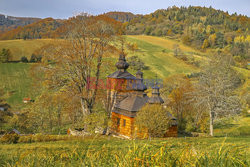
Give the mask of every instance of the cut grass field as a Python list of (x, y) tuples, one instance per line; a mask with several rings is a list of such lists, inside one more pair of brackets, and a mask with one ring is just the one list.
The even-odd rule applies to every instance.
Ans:
[[(145, 70), (145, 78), (154, 78), (156, 74), (163, 78), (168, 76), (172, 74), (181, 73), (190, 73), (198, 69), (185, 63), (185, 62), (174, 57), (172, 53), (172, 45), (176, 43), (176, 41), (157, 37), (145, 36), (127, 36), (127, 40), (130, 42), (137, 43), (139, 48), (139, 52), (129, 53), (127, 57), (135, 55), (139, 56), (144, 61), (146, 65), (150, 67), (149, 70)], [(38, 39), (34, 40), (6, 40), (0, 41), (0, 49), (5, 48), (10, 49), (13, 56), (13, 60), (20, 60), (25, 55), (29, 60), (32, 54), (32, 53), (43, 46), (52, 42), (57, 41), (52, 39)], [(191, 48), (180, 44), (180, 48), (187, 52), (196, 52)], [(113, 60), (116, 61), (116, 59)]]
[[(154, 78), (156, 73), (160, 78), (164, 79), (170, 75), (179, 73), (188, 74), (198, 70), (197, 68), (191, 65), (186, 64), (185, 62), (174, 57), (172, 53), (172, 46), (164, 45), (161, 43), (162, 39), (165, 43), (169, 42), (161, 38), (156, 37), (144, 36), (127, 36), (127, 41), (132, 43), (136, 43), (138, 47), (139, 51), (137, 52), (128, 54), (128, 57), (134, 55), (135, 55), (142, 59), (149, 68), (149, 70), (145, 70), (145, 77), (148, 78)], [(159, 40), (159, 42), (156, 41)]]
[(147, 42), (151, 44), (159, 46), (166, 49), (172, 50), (174, 46), (175, 45), (179, 45), (180, 49), (184, 52), (191, 52), (195, 53), (202, 54), (201, 52), (190, 47), (182, 44), (182, 43), (175, 40), (166, 38), (153, 36), (139, 35), (128, 35), (127, 37), (143, 41)]
[(250, 142), (250, 138), (234, 138), (230, 137), (226, 138), (171, 138), (163, 139), (141, 140), (123, 140), (107, 136), (103, 137), (100, 137), (64, 140), (65, 141), (43, 142), (31, 143), (9, 144), (0, 144), (0, 166), (120, 166), (124, 167), (137, 166), (209, 166), (213, 167), (218, 166), (249, 166), (250, 154), (249, 146)]
[(48, 44), (54, 40), (52, 39), (35, 39), (33, 40), (0, 40), (0, 50), (4, 49), (2, 48), (9, 49), (10, 49), (14, 61), (18, 61), (24, 56), (30, 59), (32, 53), (41, 47), (47, 44)]
[(30, 86), (31, 88), (31, 81), (32, 81), (29, 75), (30, 64), (22, 63), (0, 63), (0, 89), (4, 89), (7, 94), (8, 97), (7, 102), (15, 109), (21, 107), (22, 103), (22, 99), (25, 97), (30, 97), (31, 91)]

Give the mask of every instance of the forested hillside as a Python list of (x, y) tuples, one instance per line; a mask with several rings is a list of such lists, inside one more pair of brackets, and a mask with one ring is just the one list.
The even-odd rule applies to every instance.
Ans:
[(128, 22), (137, 17), (141, 16), (143, 15), (134, 15), (133, 13), (127, 12), (110, 12), (103, 14), (105, 15), (112, 18), (116, 20), (125, 23), (123, 22)]
[[(235, 13), (231, 15), (227, 12), (204, 7), (181, 7), (179, 8), (174, 6), (167, 9), (161, 9), (147, 15), (137, 15), (127, 12), (110, 12), (103, 14), (124, 23), (123, 24), (126, 30), (126, 34), (140, 35), (144, 34), (147, 35), (168, 37), (169, 38), (179, 40), (184, 44), (205, 52), (208, 49), (217, 49), (221, 52), (233, 56), (238, 66), (245, 68), (247, 68), (247, 61), (249, 61), (250, 23), (250, 17), (239, 15)], [(67, 20), (56, 20), (51, 18), (47, 18), (31, 24), (11, 30), (0, 35), (0, 40), (13, 39), (31, 39), (48, 38), (61, 37), (64, 32), (64, 28), (67, 23)], [(8, 26), (8, 21), (3, 25)]]
[(41, 19), (39, 18), (22, 17), (19, 17), (7, 16), (0, 14), (0, 33), (4, 33), (3, 32), (11, 30), (17, 28), (19, 26), (24, 26), (35, 22)]
[(142, 34), (156, 36), (167, 36), (174, 39), (181, 40), (185, 44), (194, 48), (204, 51), (207, 49), (223, 49), (222, 51), (233, 56), (238, 64), (242, 67), (246, 67), (248, 65), (246, 63), (249, 58), (249, 47), (250, 37), (249, 33), (250, 27), (250, 17), (234, 14), (230, 15), (226, 12), (218, 10), (212, 8), (200, 7), (180, 7), (182, 8), (174, 7), (170, 7), (172, 8), (158, 10), (153, 13), (146, 15), (142, 16), (138, 16), (134, 18), (130, 21), (124, 24), (127, 30), (127, 34)]
[(20, 39), (32, 39), (49, 38), (53, 38), (55, 33), (54, 33), (56, 29), (62, 25), (63, 21), (64, 20), (56, 20), (52, 18), (47, 18), (45, 19), (39, 20), (39, 21), (22, 27), (20, 26), (15, 29), (8, 31), (2, 34), (0, 34), (0, 38), (1, 40)]

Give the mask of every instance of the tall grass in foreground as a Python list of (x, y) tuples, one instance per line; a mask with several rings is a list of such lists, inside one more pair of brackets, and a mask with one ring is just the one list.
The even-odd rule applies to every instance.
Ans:
[[(205, 147), (204, 142), (201, 146), (191, 144), (188, 142), (175, 142), (171, 143), (145, 142), (141, 143), (132, 141), (128, 145), (128, 141), (121, 142), (125, 145), (120, 145), (117, 141), (109, 142), (109, 144), (104, 143), (95, 139), (94, 140), (86, 142), (80, 140), (72, 141), (68, 145), (62, 142), (50, 144), (48, 148), (45, 146), (49, 143), (44, 143), (44, 145), (27, 145), (27, 148), (21, 144), (15, 152), (11, 152), (11, 149), (7, 147), (8, 154), (0, 154), (0, 166), (102, 166), (120, 166), (124, 167), (137, 166), (209, 166), (214, 167), (223, 166), (227, 167), (232, 166), (249, 166), (249, 159), (247, 159), (245, 148), (226, 143), (223, 141), (220, 145), (214, 144), (211, 148), (207, 142), (207, 147)], [(99, 143), (99, 145), (95, 144)]]

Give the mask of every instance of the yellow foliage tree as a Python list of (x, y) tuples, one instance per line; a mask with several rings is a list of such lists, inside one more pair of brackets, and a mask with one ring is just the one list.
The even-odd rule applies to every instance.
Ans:
[(216, 38), (216, 34), (213, 34), (209, 36), (209, 41), (212, 46), (216, 45), (215, 44)]
[(137, 114), (136, 119), (136, 126), (141, 130), (145, 131), (146, 128), (149, 136), (152, 137), (163, 137), (167, 130), (168, 130), (169, 126), (170, 117), (168, 117), (167, 112), (161, 105), (156, 105), (148, 104), (142, 108)]
[(209, 47), (209, 43), (208, 39), (205, 39), (202, 46), (202, 49), (205, 49)]

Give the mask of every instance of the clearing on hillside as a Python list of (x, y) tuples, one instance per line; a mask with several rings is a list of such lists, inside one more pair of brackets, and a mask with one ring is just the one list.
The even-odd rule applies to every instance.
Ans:
[(0, 50), (4, 49), (2, 48), (9, 49), (10, 49), (14, 61), (18, 61), (24, 56), (30, 59), (32, 53), (43, 46), (52, 42), (54, 40), (52, 39), (36, 39), (32, 40), (0, 40)]
[(30, 97), (31, 95), (31, 90), (30, 88), (32, 83), (30, 82), (32, 81), (29, 75), (30, 64), (22, 63), (0, 63), (0, 89), (4, 89), (7, 94), (8, 97), (7, 101), (11, 106), (13, 108), (18, 108), (23, 105), (22, 104), (22, 99), (26, 97)]
[[(173, 74), (182, 73), (187, 74), (196, 71), (200, 70), (199, 69), (191, 65), (186, 64), (185, 62), (173, 56), (171, 48), (165, 46), (164, 48), (162, 44), (160, 45), (162, 39), (161, 38), (153, 37), (149, 37), (149, 39), (154, 39), (154, 44), (148, 40), (147, 41), (147, 37), (141, 36), (127, 36), (127, 41), (132, 43), (136, 43), (138, 45), (139, 51), (134, 53), (130, 53), (128, 56), (136, 55), (137, 56), (143, 60), (148, 67), (149, 65), (149, 70), (145, 70), (145, 77), (150, 78), (154, 78), (156, 74), (162, 78), (168, 77), (169, 75)], [(159, 39), (159, 42), (157, 42), (157, 39)]]

